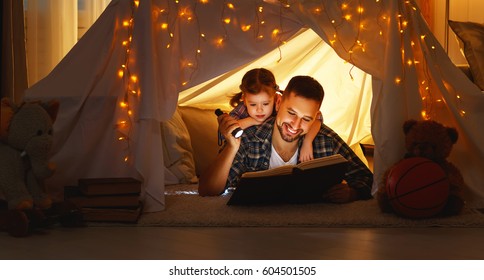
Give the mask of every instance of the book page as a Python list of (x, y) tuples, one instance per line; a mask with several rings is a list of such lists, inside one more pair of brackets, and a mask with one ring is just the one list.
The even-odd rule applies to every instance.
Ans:
[(302, 170), (305, 170), (317, 167), (323, 166), (327, 166), (332, 165), (338, 163), (345, 162), (347, 161), (344, 157), (339, 154), (335, 154), (335, 155), (328, 156), (319, 158), (304, 162), (299, 163), (296, 167)]
[(327, 166), (332, 165), (337, 163), (346, 162), (347, 160), (339, 154), (333, 155), (315, 159), (297, 164), (298, 165), (285, 165), (281, 166), (271, 169), (259, 171), (247, 172), (242, 174), (242, 178), (249, 178), (271, 176), (291, 174), (294, 168), (297, 168), (301, 170), (305, 170), (322, 166)]
[(242, 178), (247, 178), (262, 177), (269, 176), (282, 175), (291, 174), (293, 169), (296, 165), (284, 165), (271, 169), (258, 171), (248, 172), (242, 174)]

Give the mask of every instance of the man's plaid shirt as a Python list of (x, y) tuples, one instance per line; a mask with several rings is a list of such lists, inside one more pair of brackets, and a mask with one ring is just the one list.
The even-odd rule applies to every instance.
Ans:
[[(245, 131), (241, 139), (241, 144), (232, 164), (226, 184), (226, 189), (230, 190), (236, 187), (241, 176), (244, 172), (266, 170), (269, 168), (269, 163), (271, 155), (271, 142), (273, 127), (276, 119), (272, 117), (262, 124), (256, 127), (256, 129)], [(367, 199), (371, 198), (371, 188), (373, 180), (373, 175), (369, 169), (342, 139), (330, 128), (322, 124), (319, 132), (313, 142), (313, 149), (314, 159), (339, 153), (349, 161), (348, 169), (345, 175), (345, 180), (349, 186), (357, 190), (359, 199)], [(299, 149), (301, 146), (303, 137), (299, 141)]]

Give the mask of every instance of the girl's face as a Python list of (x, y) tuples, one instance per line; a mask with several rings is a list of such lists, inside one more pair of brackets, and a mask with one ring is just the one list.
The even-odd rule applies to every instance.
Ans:
[(274, 100), (275, 94), (271, 95), (264, 91), (254, 94), (248, 93), (244, 93), (244, 103), (247, 109), (249, 115), (253, 118), (261, 122), (266, 120), (272, 114), (274, 106)]

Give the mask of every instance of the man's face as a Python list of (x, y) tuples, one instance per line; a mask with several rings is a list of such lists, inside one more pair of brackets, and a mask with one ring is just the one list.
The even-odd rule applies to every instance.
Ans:
[(299, 96), (295, 96), (292, 92), (277, 104), (278, 111), (276, 119), (276, 125), (283, 140), (290, 142), (294, 141), (306, 134), (313, 123), (320, 108), (320, 104), (316, 101)]

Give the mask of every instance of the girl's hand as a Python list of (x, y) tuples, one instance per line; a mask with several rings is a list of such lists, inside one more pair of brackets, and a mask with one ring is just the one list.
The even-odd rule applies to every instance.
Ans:
[(314, 159), (313, 152), (312, 143), (307, 143), (304, 141), (301, 147), (301, 149), (299, 155), (299, 161), (302, 162), (308, 161)]

